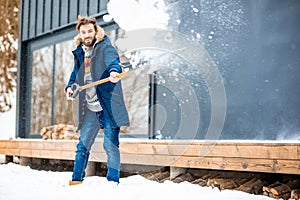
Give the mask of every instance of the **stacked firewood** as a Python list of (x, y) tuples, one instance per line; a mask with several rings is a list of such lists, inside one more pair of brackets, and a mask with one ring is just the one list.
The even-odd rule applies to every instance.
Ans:
[[(207, 186), (215, 188), (215, 187), (221, 190), (229, 189), (230, 190), (237, 190), (253, 194), (264, 195), (277, 199), (281, 199), (288, 200), (288, 199), (299, 200), (300, 198), (300, 179), (289, 180), (283, 180), (283, 182), (287, 182), (285, 184), (277, 182), (272, 184), (262, 180), (258, 177), (240, 177), (239, 175), (230, 177), (223, 177), (219, 174), (206, 174), (200, 177), (195, 177), (190, 173), (184, 173), (170, 180), (178, 184), (179, 183), (185, 181), (202, 186)], [(142, 175), (147, 179), (159, 182), (163, 182), (170, 179), (170, 171), (157, 171), (148, 173)]]
[(159, 172), (161, 171), (156, 171), (152, 173), (149, 173), (147, 176), (145, 173), (145, 178), (149, 179), (150, 180), (156, 181), (157, 182), (161, 182), (161, 183), (167, 180), (170, 180), (170, 173), (169, 171)]
[(300, 189), (296, 189), (299, 188), (300, 188), (300, 180), (296, 179), (294, 180), (292, 180), (286, 183), (284, 183), (276, 182), (268, 186), (264, 186), (263, 189), (263, 193), (264, 195), (272, 197), (276, 199), (292, 199), (299, 200), (300, 196)]
[(256, 194), (260, 194), (262, 190), (263, 182), (259, 179), (255, 177), (251, 178), (236, 177), (226, 178), (222, 177), (219, 175), (213, 175), (207, 174), (202, 177), (195, 180), (191, 183), (202, 185), (200, 186), (207, 186), (215, 188), (216, 187), (220, 190), (230, 189), (231, 190), (237, 190), (249, 193)]
[(44, 140), (50, 139), (59, 140), (67, 140), (78, 139), (79, 135), (76, 133), (76, 129), (73, 125), (61, 124), (56, 124), (58, 125), (46, 126), (48, 127), (43, 127), (40, 132), (41, 135)]

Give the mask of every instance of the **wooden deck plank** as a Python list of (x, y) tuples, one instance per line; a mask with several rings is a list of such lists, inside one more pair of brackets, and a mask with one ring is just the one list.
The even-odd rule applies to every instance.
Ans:
[[(224, 170), (248, 171), (259, 172), (282, 173), (293, 174), (300, 174), (300, 143), (286, 143), (240, 142), (231, 142), (190, 141), (170, 141), (144, 140), (136, 140), (120, 139), (121, 162), (128, 164), (167, 166)], [(12, 156), (31, 157), (55, 159), (74, 160), (77, 140), (41, 140), (17, 139), (15, 140), (0, 140), (0, 154)], [(103, 146), (103, 139), (98, 139), (93, 146), (90, 157), (90, 161), (99, 162), (106, 162), (106, 155)]]
[(21, 149), (30, 149), (31, 147), (31, 142), (18, 142), (18, 148)]
[(121, 143), (120, 147), (120, 151), (128, 153), (133, 153), (138, 152), (142, 154), (152, 154), (169, 155), (198, 156), (203, 157), (201, 156), (216, 157), (214, 156), (246, 158), (250, 156), (256, 158), (279, 159), (299, 159), (299, 147), (295, 146), (262, 146), (254, 144), (248, 145), (247, 146), (238, 144), (218, 145), (220, 144), (210, 145), (201, 145), (191, 144), (187, 145), (173, 144), (175, 145), (169, 144), (165, 145), (159, 144), (145, 144), (125, 143)]
[(248, 158), (230, 158), (218, 157), (210, 158), (206, 157), (202, 158), (190, 157), (180, 157), (174, 164), (174, 166), (182, 167), (197, 168), (203, 168), (208, 169), (241, 171), (260, 172), (277, 173), (300, 174), (299, 161), (295, 160), (294, 161), (288, 160), (279, 160), (281, 161), (275, 160), (262, 159)]
[(30, 149), (19, 149), (19, 155), (22, 155), (24, 157), (39, 157), (37, 156), (33, 154), (32, 155), (32, 150)]
[(66, 160), (74, 160), (75, 158), (75, 151), (62, 151), (61, 155), (61, 159)]

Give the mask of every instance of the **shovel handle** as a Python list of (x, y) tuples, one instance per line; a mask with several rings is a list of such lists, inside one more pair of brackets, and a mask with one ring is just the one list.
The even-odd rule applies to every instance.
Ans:
[[(109, 78), (105, 78), (100, 80), (81, 86), (81, 91), (95, 86), (101, 84), (108, 82), (109, 82)], [(134, 73), (131, 71), (127, 72), (123, 72), (117, 75), (117, 78), (121, 78), (126, 75), (130, 73)]]
[[(80, 86), (76, 83), (72, 84), (71, 89), (73, 90), (73, 94), (70, 94), (70, 97), (75, 98), (81, 91), (95, 86), (103, 83), (109, 82), (109, 78), (105, 78), (100, 80), (81, 86)], [(115, 77), (120, 78), (121, 78), (126, 75), (134, 72), (132, 71), (128, 71), (130, 72), (123, 72), (119, 74)]]

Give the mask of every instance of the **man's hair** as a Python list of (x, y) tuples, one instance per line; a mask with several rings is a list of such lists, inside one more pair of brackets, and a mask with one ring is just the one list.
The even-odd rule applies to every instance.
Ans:
[(76, 31), (79, 32), (81, 26), (84, 25), (89, 24), (93, 24), (95, 31), (97, 31), (97, 23), (96, 18), (91, 18), (84, 16), (78, 16), (77, 24), (76, 27)]

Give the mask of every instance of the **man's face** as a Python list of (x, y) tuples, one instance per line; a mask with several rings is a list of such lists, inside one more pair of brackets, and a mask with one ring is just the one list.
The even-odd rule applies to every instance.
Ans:
[(94, 46), (93, 45), (96, 39), (95, 36), (96, 34), (93, 24), (87, 24), (85, 25), (81, 25), (79, 31), (80, 36), (82, 39), (84, 45), (88, 47)]

